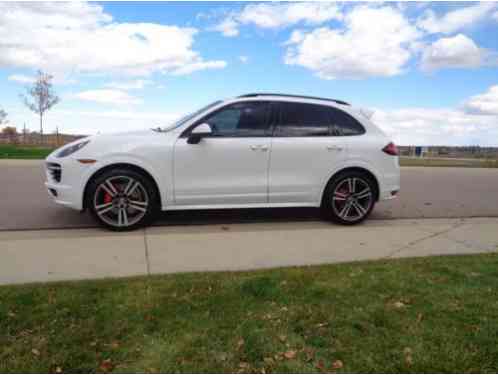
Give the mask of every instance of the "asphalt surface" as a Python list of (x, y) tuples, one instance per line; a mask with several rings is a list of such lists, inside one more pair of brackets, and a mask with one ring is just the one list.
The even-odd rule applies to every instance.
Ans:
[[(401, 189), (398, 199), (377, 203), (370, 219), (429, 218), (488, 217), (498, 217), (498, 169), (470, 168), (449, 168), (407, 167), (401, 169)], [(44, 187), (43, 161), (27, 161), (1, 160), (0, 165), (0, 230), (75, 228), (95, 227), (96, 225), (88, 213), (81, 213), (57, 205), (51, 201)], [(277, 222), (320, 221), (318, 210), (314, 209), (291, 208), (286, 209), (215, 210), (193, 211), (179, 211), (163, 213), (155, 225), (162, 226), (197, 224), (228, 224), (252, 222), (268, 223)]]

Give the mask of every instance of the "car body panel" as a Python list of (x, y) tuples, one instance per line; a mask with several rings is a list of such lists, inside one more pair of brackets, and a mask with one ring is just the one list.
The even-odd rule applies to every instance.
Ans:
[(343, 137), (273, 137), (272, 142), (269, 175), (269, 203), (308, 203), (315, 206), (318, 201), (317, 197), (321, 194), (321, 182), (335, 166), (343, 164), (347, 161), (348, 155), (347, 145)]
[[(47, 171), (47, 188), (57, 190), (56, 202), (78, 210), (84, 209), (84, 195), (88, 182), (99, 170), (118, 164), (128, 164), (143, 169), (153, 178), (159, 190), (162, 210), (215, 208), (254, 207), (320, 206), (323, 192), (330, 178), (345, 168), (363, 168), (373, 174), (378, 182), (380, 199), (392, 198), (392, 192), (399, 190), (399, 161), (397, 156), (388, 155), (380, 150), (391, 141), (360, 110), (328, 101), (270, 96), (261, 98), (235, 98), (224, 101), (199, 114), (180, 126), (161, 132), (148, 130), (88, 137), (89, 143), (74, 154), (61, 158), (56, 157), (60, 148), (48, 156), (46, 162), (61, 164), (62, 177), (60, 182), (55, 182)], [(331, 106), (346, 112), (358, 120), (366, 129), (366, 133), (360, 136), (324, 137), (248, 137), (207, 138), (194, 145), (188, 144), (182, 134), (206, 115), (232, 103), (263, 100), (318, 104)], [(94, 164), (82, 164), (79, 159), (96, 159)], [(264, 151), (251, 149), (262, 146)]]
[(174, 185), (174, 203), (180, 205), (237, 204), (267, 203), (268, 170), (270, 138), (255, 137), (233, 138), (213, 138), (204, 138), (199, 144), (187, 144), (187, 138), (179, 138), (175, 144), (174, 153), (174, 169), (173, 173)]

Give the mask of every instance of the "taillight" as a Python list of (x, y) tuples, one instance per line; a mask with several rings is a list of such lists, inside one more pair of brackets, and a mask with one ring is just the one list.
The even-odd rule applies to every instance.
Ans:
[(398, 148), (396, 146), (393, 142), (391, 142), (381, 150), (387, 154), (394, 156), (398, 156), (399, 154)]

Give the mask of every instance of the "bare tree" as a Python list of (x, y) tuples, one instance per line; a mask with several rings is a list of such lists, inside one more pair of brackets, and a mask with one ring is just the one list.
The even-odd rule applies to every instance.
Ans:
[(40, 121), (40, 138), (43, 142), (43, 117), (46, 111), (50, 110), (50, 109), (61, 100), (59, 98), (56, 94), (52, 86), (52, 76), (43, 72), (44, 71), (39, 70), (36, 80), (31, 87), (27, 89), (27, 95), (21, 95), (24, 103), (29, 109), (39, 115)]
[(0, 126), (8, 123), (7, 118), (7, 112), (0, 108)]

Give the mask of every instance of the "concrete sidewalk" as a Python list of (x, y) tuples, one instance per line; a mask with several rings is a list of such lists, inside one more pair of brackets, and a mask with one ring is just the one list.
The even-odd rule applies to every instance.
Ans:
[(0, 284), (5, 284), (128, 276), (193, 271), (241, 270), (297, 265), (307, 265), (373, 259), (450, 254), (466, 254), (498, 251), (498, 218), (470, 218), (462, 219), (371, 220), (360, 226), (347, 227), (321, 222), (281, 223), (156, 227), (129, 233), (114, 233), (98, 229), (52, 230), (38, 231), (0, 231)]

